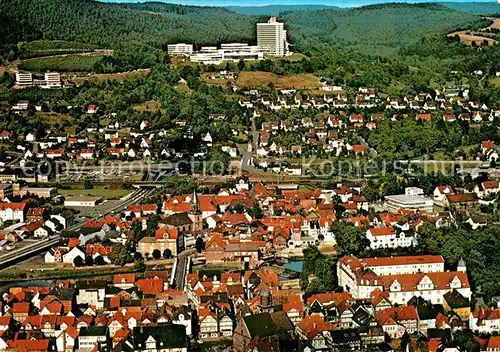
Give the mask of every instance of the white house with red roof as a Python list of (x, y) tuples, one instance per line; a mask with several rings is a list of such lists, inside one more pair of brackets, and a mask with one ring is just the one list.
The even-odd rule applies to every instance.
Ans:
[(406, 233), (402, 231), (398, 233), (392, 226), (385, 226), (383, 227), (374, 227), (367, 230), (366, 235), (367, 239), (370, 241), (370, 246), (372, 249), (383, 248), (410, 247), (416, 245), (416, 238), (411, 234)]
[(399, 339), (407, 332), (410, 334), (414, 333), (418, 331), (418, 316), (416, 308), (412, 305), (407, 307), (394, 307), (381, 310), (376, 312), (375, 317), (376, 322), (381, 326), (384, 331), (390, 338)]
[(483, 181), (480, 185), (476, 185), (474, 189), (474, 191), (477, 195), (479, 197), (483, 197), (488, 196), (492, 194), (499, 194), (500, 192), (500, 185), (498, 180), (486, 180), (488, 181)]
[(88, 114), (95, 114), (97, 112), (98, 108), (95, 104), (91, 104), (88, 106), (87, 113)]
[(484, 333), (488, 334), (500, 332), (500, 308), (493, 309), (491, 308), (481, 308), (477, 310), (470, 313), (469, 324), (471, 330), (476, 331), (480, 333)]
[(15, 221), (24, 222), (25, 217), (26, 203), (0, 203), (0, 218), (2, 222), (9, 221)]
[(446, 195), (453, 194), (454, 194), (453, 188), (449, 185), (440, 185), (435, 188), (433, 194), (435, 202), (436, 201), (443, 201), (446, 197)]

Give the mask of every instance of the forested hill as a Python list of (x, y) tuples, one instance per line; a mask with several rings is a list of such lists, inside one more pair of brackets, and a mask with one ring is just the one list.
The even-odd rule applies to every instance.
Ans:
[(234, 12), (247, 15), (259, 15), (278, 16), (282, 12), (290, 11), (307, 10), (335, 9), (341, 9), (335, 6), (321, 5), (268, 5), (266, 6), (226, 6), (226, 8)]
[(442, 4), (454, 10), (469, 12), (477, 14), (488, 15), (500, 15), (500, 4), (496, 2), (446, 2)]
[(294, 11), (283, 13), (281, 17), (287, 25), (293, 42), (296, 48), (303, 51), (324, 51), (335, 47), (339, 48), (348, 46), (350, 50), (366, 54), (383, 56), (396, 53), (401, 48), (417, 42), (421, 37), (432, 34), (443, 34), (458, 28), (467, 28), (478, 25), (483, 21), (480, 16), (470, 13), (454, 11), (442, 5), (429, 3), (417, 4), (389, 3), (389, 4), (373, 5), (345, 10)]
[(0, 13), (10, 18), (3, 31), (14, 34), (16, 40), (27, 40), (45, 38), (54, 38), (89, 43), (107, 47), (136, 42), (160, 47), (166, 43), (177, 42), (185, 42), (197, 44), (214, 44), (235, 41), (251, 41), (255, 36), (255, 19), (234, 13), (224, 8), (213, 8), (195, 7), (157, 3), (135, 4), (114, 4), (97, 2), (92, 0), (1, 0), (0, 5)]
[[(114, 48), (139, 47), (139, 51), (147, 52), (152, 48), (164, 48), (167, 43), (182, 42), (197, 44), (216, 44), (224, 42), (255, 42), (255, 24), (266, 17), (241, 15), (220, 7), (202, 7), (177, 5), (155, 2), (131, 4), (104, 3), (91, 0), (1, 0), (0, 5), (0, 45), (6, 42), (12, 44), (4, 53), (15, 50), (15, 42), (39, 39), (58, 39)], [(469, 13), (455, 11), (441, 5), (431, 4), (384, 4), (345, 10), (326, 9), (316, 10), (300, 10), (281, 13), (281, 20), (285, 21), (295, 50), (310, 53), (337, 50), (347, 50), (366, 54), (383, 56), (396, 53), (403, 47), (416, 43), (422, 36), (430, 34), (442, 34), (460, 28), (468, 28), (482, 20), (479, 16)]]

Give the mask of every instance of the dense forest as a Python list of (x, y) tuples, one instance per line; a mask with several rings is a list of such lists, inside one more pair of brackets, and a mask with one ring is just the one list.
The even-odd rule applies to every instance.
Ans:
[[(185, 6), (162, 3), (109, 4), (88, 0), (4, 0), (0, 5), (0, 15), (5, 26), (0, 29), (0, 42), (13, 44), (19, 41), (30, 41), (36, 39), (56, 39), (73, 41), (114, 48), (139, 44), (163, 49), (167, 43), (180, 42), (193, 43), (197, 45), (236, 41), (255, 42), (255, 24), (266, 17), (241, 15), (220, 7), (205, 7)], [(402, 47), (416, 42), (424, 35), (442, 33), (456, 29), (479, 25), (481, 18), (470, 13), (457, 12), (437, 4), (386, 4), (346, 10), (331, 9), (290, 11), (282, 13), (281, 19), (285, 22), (296, 50), (309, 53), (338, 50), (349, 44), (349, 50), (367, 54), (384, 55), (396, 53)], [(17, 50), (15, 46), (9, 46), (10, 51)]]
[[(102, 47), (114, 47), (128, 46), (138, 43), (162, 49), (165, 44), (175, 42), (187, 42), (197, 44), (212, 44), (235, 41), (250, 41), (255, 37), (254, 19), (234, 13), (224, 8), (206, 8), (164, 4), (135, 4), (123, 5), (102, 3), (91, 0), (5, 0), (0, 3), (0, 21), (2, 25), (0, 32), (0, 42), (14, 43), (20, 41), (28, 41), (36, 39), (60, 39), (93, 44)], [(12, 45), (11, 50), (16, 50)]]
[(312, 52), (319, 52), (348, 45), (350, 50), (373, 55), (385, 55), (397, 53), (400, 48), (415, 43), (423, 36), (435, 33), (445, 33), (459, 28), (479, 25), (482, 22), (480, 16), (451, 10), (443, 5), (431, 4), (385, 4), (369, 6), (347, 10), (327, 10), (286, 12), (281, 16), (288, 27), (290, 35), (295, 46), (299, 51)]

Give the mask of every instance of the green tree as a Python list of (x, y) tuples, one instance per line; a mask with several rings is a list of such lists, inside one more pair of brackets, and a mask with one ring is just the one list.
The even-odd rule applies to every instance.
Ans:
[(94, 265), (94, 261), (92, 256), (91, 255), (87, 255), (85, 258), (85, 265), (88, 266), (92, 266)]
[(168, 259), (172, 258), (172, 252), (171, 250), (167, 248), (167, 250), (166, 248), (163, 252), (163, 257), (164, 259)]
[(212, 175), (222, 175), (228, 171), (230, 162), (230, 157), (227, 153), (223, 152), (220, 146), (214, 146), (211, 151), (207, 167), (207, 172)]
[(314, 279), (308, 283), (305, 293), (306, 296), (309, 296), (318, 293), (324, 292), (326, 291), (325, 288), (319, 279), (315, 278), (317, 279)]
[(473, 333), (470, 329), (460, 329), (453, 332), (453, 340), (462, 351), (473, 352), (480, 352), (480, 346), (475, 337)]
[(303, 249), (303, 269), (302, 267), (303, 272), (310, 273), (310, 274), (315, 273), (315, 270), (317, 262), (323, 259), (324, 259), (324, 257), (320, 252), (317, 246), (316, 246), (311, 245), (306, 248)]
[(155, 260), (157, 260), (161, 259), (162, 253), (161, 254), (160, 250), (156, 249), (154, 251), (153, 249), (152, 255)]
[(84, 259), (82, 257), (78, 256), (76, 257), (75, 257), (73, 261), (73, 265), (76, 267), (81, 267), (85, 265)]
[(366, 236), (360, 230), (352, 224), (343, 222), (335, 222), (332, 227), (332, 231), (335, 237), (337, 244), (337, 251), (340, 256), (349, 255), (354, 255), (358, 256), (365, 250), (369, 249), (370, 243)]

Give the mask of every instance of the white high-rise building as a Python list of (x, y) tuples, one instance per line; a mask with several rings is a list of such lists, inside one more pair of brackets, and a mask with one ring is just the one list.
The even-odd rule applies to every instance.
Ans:
[(286, 39), (286, 30), (284, 30), (284, 23), (277, 22), (276, 17), (271, 17), (267, 23), (257, 23), (257, 41), (259, 49), (263, 51), (266, 54), (277, 56), (284, 56), (288, 50), (288, 45)]
[(48, 88), (57, 88), (61, 87), (61, 82), (60, 73), (56, 72), (46, 72), (44, 75), (44, 79), (45, 83), (44, 86)]
[(192, 54), (193, 52), (193, 45), (191, 44), (179, 43), (177, 44), (171, 44), (167, 45), (167, 50), (169, 55), (179, 55), (188, 56)]
[(31, 72), (17, 72), (16, 75), (16, 84), (20, 86), (28, 86), (33, 84), (33, 77)]

